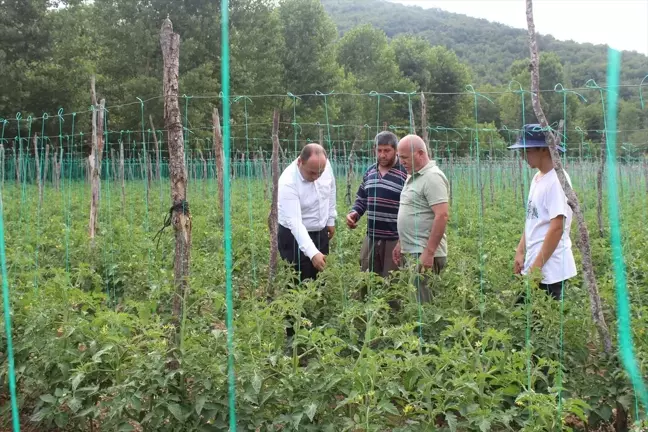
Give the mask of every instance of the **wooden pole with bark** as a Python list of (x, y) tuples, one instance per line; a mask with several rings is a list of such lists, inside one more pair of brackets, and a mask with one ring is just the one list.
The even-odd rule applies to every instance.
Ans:
[(13, 153), (14, 163), (14, 168), (16, 176), (16, 184), (20, 185), (20, 176), (21, 164), (20, 164), (16, 150), (16, 146), (19, 144), (14, 140), (14, 145), (12, 149)]
[(59, 161), (58, 155), (63, 153), (63, 150), (61, 146), (60, 150), (55, 150), (52, 156), (53, 176), (53, 180), (55, 191), (59, 191), (60, 187), (60, 183), (61, 165)]
[[(599, 294), (593, 267), (589, 233), (580, 206), (579, 199), (566, 178), (557, 148), (561, 143), (560, 135), (549, 130), (549, 125), (540, 102), (539, 73), (539, 58), (537, 40), (533, 15), (533, 0), (526, 0), (526, 16), (527, 20), (531, 63), (530, 62), (532, 103), (535, 114), (541, 125), (547, 132), (549, 143), (549, 148), (554, 167), (578, 224), (579, 232), (579, 238), (578, 245), (581, 251), (584, 277), (588, 288), (592, 318), (597, 328), (606, 353), (612, 353), (612, 344), (608, 328), (604, 318), (602, 301)], [(561, 132), (563, 125), (562, 119), (559, 126)]]
[(606, 135), (604, 132), (602, 136), (601, 147), (600, 164), (597, 173), (597, 219), (600, 238), (605, 236), (603, 223), (602, 208), (603, 196), (603, 179), (604, 171), (606, 160)]
[(202, 190), (203, 194), (205, 193), (205, 189), (207, 181), (207, 163), (202, 151), (199, 148), (198, 152), (203, 166), (202, 185)]
[(214, 108), (213, 113), (213, 138), (216, 168), (217, 172), (217, 181), (220, 207), (222, 212), (224, 208), (224, 174), (223, 161), (224, 157), (223, 150), (223, 140), (218, 109)]
[(276, 273), (278, 260), (278, 194), (279, 172), (279, 110), (275, 108), (273, 116), (273, 129), (272, 136), (273, 146), (271, 167), (272, 173), (272, 192), (271, 209), (268, 218), (268, 223), (270, 239), (270, 252), (268, 282), (268, 294), (272, 295), (271, 288)]
[(431, 149), (429, 143), (429, 139), (427, 125), (427, 106), (425, 97), (423, 92), (421, 92), (421, 124), (422, 138), (425, 144), (428, 149), (428, 153), (431, 155), (431, 159), (437, 157), (431, 153)]
[[(267, 167), (263, 150), (259, 149), (259, 160), (261, 164), (262, 174), (264, 181), (263, 180), (264, 186), (264, 199), (268, 199), (268, 178)], [(277, 169), (279, 170), (279, 165), (277, 165)], [(277, 164), (278, 162), (278, 155), (277, 157)], [(273, 145), (274, 147), (274, 143), (273, 141)]]
[(91, 77), (91, 96), (93, 109), (92, 114), (92, 149), (88, 161), (90, 170), (91, 184), (91, 201), (89, 227), (89, 234), (91, 241), (95, 238), (97, 226), (98, 213), (100, 202), (100, 178), (103, 149), (104, 146), (103, 135), (104, 112), (105, 100), (102, 98), (98, 105), (95, 84), (95, 76)]
[(5, 167), (5, 151), (4, 144), (0, 143), (0, 173), (1, 171), (0, 178), (1, 183), (0, 188), (2, 190), (4, 190)]
[[(175, 239), (174, 274), (175, 295), (173, 299), (172, 314), (172, 324), (175, 330), (173, 347), (179, 347), (181, 342), (181, 325), (184, 308), (184, 303), (189, 287), (189, 278), (192, 225), (189, 205), (186, 200), (187, 188), (187, 173), (184, 161), (184, 146), (183, 129), (178, 99), (179, 49), (180, 38), (179, 34), (173, 32), (173, 26), (171, 20), (167, 17), (163, 22), (160, 33), (160, 41), (163, 57), (163, 66), (164, 124), (168, 134), (169, 160), (172, 206), (170, 210), (170, 224), (174, 227)], [(169, 366), (174, 369), (180, 365), (176, 360), (172, 360)]]
[[(45, 149), (45, 153), (43, 161), (44, 165), (43, 170), (43, 182), (46, 182), (48, 177), (49, 171), (48, 166), (49, 168), (49, 153), (50, 147), (49, 142), (46, 141)], [(42, 203), (42, 194), (41, 196), (41, 205)]]
[(351, 205), (352, 201), (351, 194), (351, 179), (352, 179), (354, 163), (355, 159), (355, 155), (357, 148), (362, 142), (359, 138), (363, 129), (360, 127), (357, 132), (352, 145), (351, 148), (348, 161), (349, 165), (347, 176), (346, 193), (345, 198), (347, 205)]
[(115, 152), (114, 148), (111, 148), (110, 153), (111, 162), (112, 168), (112, 180), (115, 181), (117, 180), (118, 176), (117, 168), (116, 163), (117, 158), (116, 160)]
[(39, 157), (38, 152), (38, 137), (36, 132), (33, 137), (33, 142), (35, 158), (35, 170), (36, 180), (38, 188), (39, 200), (39, 205), (42, 206), (43, 192), (43, 185), (41, 179), (41, 169)]
[(125, 210), (125, 172), (124, 149), (124, 145), (122, 140), (120, 138), (119, 142), (120, 146), (119, 153), (119, 173), (121, 185), (121, 194), (122, 210), (122, 214)]

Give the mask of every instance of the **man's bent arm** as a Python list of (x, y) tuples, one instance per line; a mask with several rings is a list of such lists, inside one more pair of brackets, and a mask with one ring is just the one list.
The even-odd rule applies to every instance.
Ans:
[(448, 208), (448, 202), (433, 205), (432, 208), (435, 216), (434, 218), (426, 248), (429, 253), (434, 254), (436, 251), (444, 235), (449, 217)]
[(367, 208), (367, 195), (365, 187), (366, 173), (359, 187), (356, 195), (356, 199), (351, 211), (355, 211), (358, 215), (358, 219), (363, 216)]
[(319, 251), (310, 237), (307, 230), (302, 221), (301, 214), (301, 208), (297, 192), (293, 186), (283, 185), (279, 187), (278, 195), (279, 213), (283, 216), (287, 224), (286, 228), (290, 230), (297, 242), (301, 251), (311, 260)]
[(544, 239), (541, 249), (533, 263), (532, 268), (542, 268), (552, 255), (556, 249), (559, 243), (563, 233), (563, 228), (564, 216), (560, 215), (550, 221), (549, 227)]

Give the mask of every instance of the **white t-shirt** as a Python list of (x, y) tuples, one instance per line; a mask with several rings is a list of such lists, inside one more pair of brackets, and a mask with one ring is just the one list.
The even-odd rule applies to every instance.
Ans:
[[(543, 279), (541, 283), (550, 284), (564, 281), (577, 275), (576, 266), (572, 251), (572, 243), (570, 237), (570, 230), (572, 219), (572, 212), (556, 171), (552, 169), (543, 176), (538, 172), (534, 177), (531, 183), (528, 200), (525, 229), (526, 255), (522, 273), (526, 275), (541, 249), (551, 220), (561, 215), (565, 216), (563, 235), (553, 254), (546, 262), (542, 268)], [(566, 180), (571, 185), (570, 176), (565, 172)]]

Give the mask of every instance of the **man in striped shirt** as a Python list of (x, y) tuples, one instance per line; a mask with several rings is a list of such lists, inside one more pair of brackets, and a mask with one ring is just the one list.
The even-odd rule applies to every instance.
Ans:
[(407, 172), (397, 159), (396, 149), (398, 144), (398, 137), (390, 131), (382, 131), (375, 138), (377, 162), (367, 170), (359, 187), (355, 203), (346, 218), (347, 225), (350, 229), (355, 229), (360, 218), (366, 213), (368, 218), (367, 231), (361, 250), (361, 271), (371, 271), (385, 277), (392, 271), (398, 269), (398, 265), (392, 260), (392, 252), (398, 241), (397, 221), (401, 191), (407, 177)]

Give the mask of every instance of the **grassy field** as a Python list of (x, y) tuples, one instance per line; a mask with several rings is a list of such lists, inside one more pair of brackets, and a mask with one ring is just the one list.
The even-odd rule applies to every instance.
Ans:
[[(512, 276), (514, 251), (524, 226), (524, 183), (511, 162), (483, 163), (479, 180), (475, 163), (442, 164), (454, 187), (448, 231), (449, 265), (433, 283), (434, 302), (422, 306), (408, 300), (413, 289), (404, 271), (387, 280), (359, 271), (359, 256), (366, 220), (353, 232), (342, 223), (346, 211), (344, 166), (338, 170), (338, 227), (326, 270), (317, 281), (295, 287), (283, 263), (268, 300), (269, 238), (267, 224), (269, 188), (265, 179), (234, 178), (232, 195), (234, 320), (237, 431), (507, 431), (608, 430), (619, 407), (627, 409), (630, 421), (642, 416), (632, 388), (618, 360), (605, 355), (590, 316), (587, 290), (582, 281), (580, 252), (573, 245), (580, 275), (568, 285), (564, 306), (533, 290), (529, 306), (515, 306), (517, 297), (528, 288), (523, 279)], [(187, 296), (180, 369), (170, 372), (166, 366), (173, 277), (173, 238), (170, 227), (162, 233), (159, 245), (153, 238), (162, 225), (170, 204), (169, 181), (153, 182), (147, 205), (145, 183), (129, 181), (123, 205), (120, 183), (103, 181), (99, 234), (93, 248), (88, 238), (89, 184), (64, 182), (60, 191), (46, 185), (43, 204), (39, 207), (37, 186), (4, 181), (3, 200), (15, 357), (21, 412), (34, 430), (95, 431), (227, 431), (229, 422), (225, 312), (225, 276), (222, 221), (214, 180), (191, 182), (188, 199), (194, 219), (190, 290)], [(632, 328), (639, 364), (645, 371), (646, 355), (648, 245), (646, 185), (641, 165), (622, 169), (621, 210), (624, 252), (633, 315)], [(568, 171), (585, 209), (592, 242), (594, 263), (608, 326), (616, 340), (615, 299), (608, 231), (600, 238), (596, 220), (596, 165), (571, 163)], [(5, 329), (0, 327), (1, 427), (10, 427)], [(287, 347), (285, 337), (286, 316), (294, 316), (298, 327), (294, 346)], [(401, 311), (393, 313), (386, 302), (399, 297), (404, 302)], [(356, 296), (362, 287), (369, 287), (369, 297), (363, 301)], [(354, 195), (359, 179), (355, 176), (351, 190)]]

